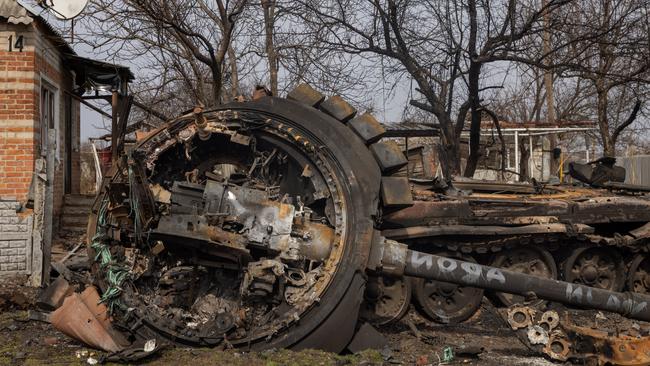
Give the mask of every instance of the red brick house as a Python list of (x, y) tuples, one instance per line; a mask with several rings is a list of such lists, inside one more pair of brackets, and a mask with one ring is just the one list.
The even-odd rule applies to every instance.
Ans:
[[(58, 219), (65, 195), (79, 192), (80, 105), (77, 98), (72, 92), (75, 85), (75, 73), (67, 67), (68, 58), (75, 53), (61, 36), (44, 19), (12, 0), (0, 0), (0, 277), (20, 275), (30, 275), (31, 284), (40, 285), (49, 271), (49, 260), (52, 232), (56, 232)], [(32, 197), (37, 181), (40, 188), (46, 180), (47, 195), (33, 211), (25, 208), (31, 189)], [(36, 166), (42, 166), (48, 148), (50, 153), (47, 178), (34, 176)]]
[[(127, 67), (121, 66), (77, 56), (62, 36), (41, 17), (14, 0), (0, 0), (0, 279), (17, 275), (29, 275), (29, 282), (38, 286), (46, 282), (50, 271), (50, 258), (53, 234), (61, 227), (84, 232), (92, 199), (78, 195), (80, 188), (80, 102), (112, 120), (115, 142), (125, 129), (133, 97), (128, 95), (128, 83), (135, 78)], [(90, 103), (86, 99), (103, 100), (111, 104), (111, 115)]]
[[(72, 49), (52, 27), (39, 16), (31, 13), (15, 1), (0, 0), (0, 197), (11, 198), (23, 203), (27, 199), (34, 170), (34, 161), (45, 154), (46, 144), (56, 144), (53, 208), (55, 217), (60, 211), (64, 194), (79, 193), (80, 104), (71, 94), (74, 84), (74, 74), (66, 68), (66, 55), (75, 53)], [(48, 141), (48, 134), (43, 132), (48, 128), (56, 130), (56, 141)]]

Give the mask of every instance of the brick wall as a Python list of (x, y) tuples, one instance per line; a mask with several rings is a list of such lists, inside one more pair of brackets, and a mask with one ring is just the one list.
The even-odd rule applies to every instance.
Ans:
[[(65, 139), (66, 129), (65, 91), (73, 89), (72, 74), (65, 69), (61, 54), (50, 41), (51, 34), (36, 22), (29, 25), (0, 24), (0, 196), (11, 196), (20, 201), (26, 201), (34, 169), (33, 161), (41, 154), (40, 93), (42, 80), (49, 82), (57, 89), (58, 153), (56, 163), (54, 186), (54, 216), (60, 215), (64, 192), (64, 175), (66, 152)], [(71, 193), (79, 193), (80, 160), (79, 156), (80, 134), (80, 107), (79, 102), (72, 100), (72, 146)], [(22, 52), (8, 52), (8, 40), (11, 35), (14, 39), (21, 34), (25, 40), (25, 47)]]
[(0, 196), (11, 196), (23, 201), (26, 198), (31, 180), (33, 169), (35, 138), (35, 130), (37, 126), (37, 84), (35, 71), (35, 47), (27, 48), (22, 52), (8, 52), (8, 38), (18, 33), (29, 33), (29, 26), (20, 26), (15, 30), (11, 30), (6, 27), (0, 31)]
[[(36, 20), (28, 25), (7, 23), (0, 20), (0, 277), (19, 274), (30, 274), (32, 265), (31, 214), (17, 213), (20, 202), (26, 201), (33, 176), (34, 162), (41, 154), (41, 120), (40, 116), (41, 84), (46, 81), (56, 88), (56, 117), (58, 121), (58, 151), (54, 175), (53, 222), (57, 223), (57, 217), (61, 212), (64, 193), (64, 174), (66, 154), (65, 138), (66, 134), (66, 114), (65, 91), (73, 88), (72, 74), (66, 70), (61, 53), (51, 41), (54, 37), (48, 29)], [(80, 141), (79, 106), (78, 101), (73, 101), (72, 144), (72, 193), (79, 193), (79, 145)], [(25, 45), (21, 52), (15, 49), (10, 53), (8, 40), (11, 36), (15, 40), (19, 36), (23, 37)], [(55, 223), (53, 230), (58, 230)]]
[(20, 204), (16, 201), (4, 201), (0, 200), (0, 277), (5, 277), (29, 273), (31, 257), (31, 247), (30, 216), (17, 213)]

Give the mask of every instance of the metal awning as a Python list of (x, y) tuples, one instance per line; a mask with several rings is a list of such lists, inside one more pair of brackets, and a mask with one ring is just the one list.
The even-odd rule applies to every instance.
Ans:
[(135, 77), (128, 67), (69, 54), (63, 56), (66, 61), (66, 66), (75, 73), (76, 77), (75, 84), (79, 87), (75, 91), (79, 96), (89, 91), (107, 91), (118, 90), (124, 93), (127, 83), (135, 79)]

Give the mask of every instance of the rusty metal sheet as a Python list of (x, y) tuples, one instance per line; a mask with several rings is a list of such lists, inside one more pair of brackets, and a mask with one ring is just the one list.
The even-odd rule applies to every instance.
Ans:
[(415, 201), (412, 206), (386, 215), (383, 218), (386, 223), (403, 226), (413, 226), (425, 224), (435, 219), (446, 218), (459, 218), (471, 216), (471, 212), (467, 201), (455, 200), (449, 200), (445, 201)]
[[(616, 222), (643, 222), (650, 221), (650, 201), (636, 198), (615, 196), (587, 197), (583, 199), (559, 199), (533, 200), (517, 198), (513, 196), (492, 198), (492, 195), (483, 195), (479, 198), (475, 195), (466, 196), (447, 196), (444, 200), (431, 195), (432, 200), (424, 201), (420, 200), (416, 201), (413, 207), (389, 214), (385, 218), (384, 222), (404, 226), (452, 224), (477, 225), (520, 225), (524, 224), (565, 222), (585, 224), (592, 224)], [(415, 197), (425, 197), (421, 191), (415, 191)]]
[[(604, 365), (609, 364), (613, 365), (640, 366), (650, 365), (650, 337), (635, 337), (627, 335), (610, 336), (607, 332), (589, 328), (581, 327), (571, 324), (567, 321), (562, 324), (570, 346), (569, 358), (584, 359), (596, 359), (600, 365)], [(554, 351), (553, 339), (551, 339), (548, 347), (545, 347), (545, 352), (549, 353)]]
[(82, 294), (74, 293), (65, 299), (62, 306), (52, 313), (51, 318), (51, 322), (54, 327), (65, 334), (82, 342), (94, 348), (100, 349), (109, 352), (116, 352), (123, 349), (127, 342), (116, 332), (111, 327), (106, 305), (99, 303), (100, 299), (96, 289), (93, 287), (88, 287)]
[(476, 235), (481, 236), (504, 235), (540, 234), (555, 233), (565, 233), (569, 232), (574, 233), (590, 234), (594, 232), (594, 228), (586, 225), (574, 225), (558, 223), (553, 223), (549, 224), (536, 224), (513, 227), (499, 226), (486, 226), (452, 225), (419, 226), (397, 229), (384, 230), (382, 234), (387, 237), (395, 240), (437, 236), (454, 235)]

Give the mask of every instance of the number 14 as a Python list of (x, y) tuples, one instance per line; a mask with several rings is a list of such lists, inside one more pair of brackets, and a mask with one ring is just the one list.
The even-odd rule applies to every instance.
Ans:
[(14, 36), (12, 35), (8, 37), (9, 43), (9, 52), (12, 52), (14, 48), (19, 50), (21, 53), (24, 47), (24, 37), (23, 35), (17, 36), (15, 42), (14, 41)]

